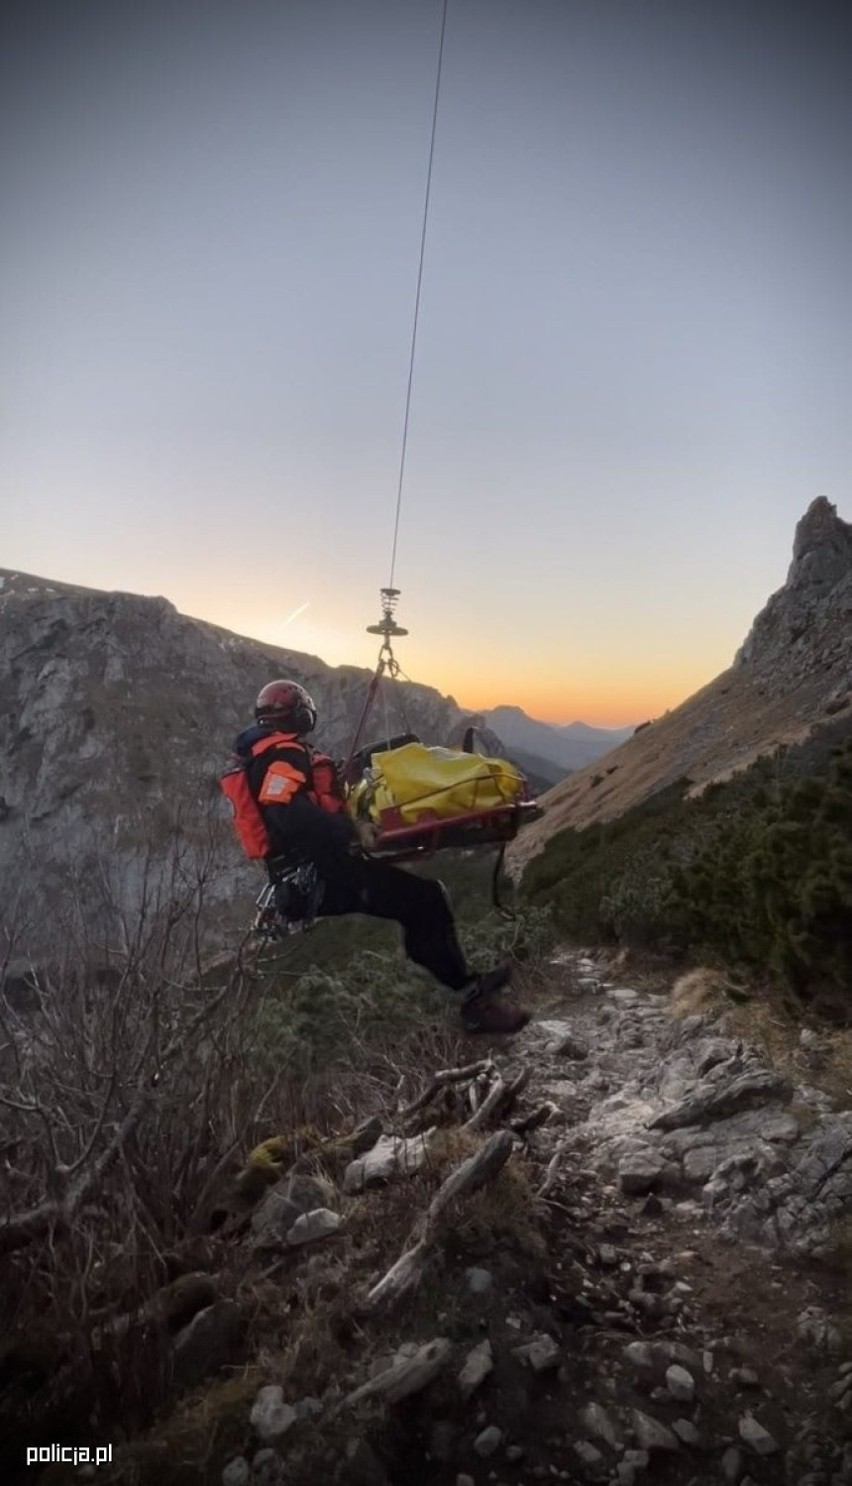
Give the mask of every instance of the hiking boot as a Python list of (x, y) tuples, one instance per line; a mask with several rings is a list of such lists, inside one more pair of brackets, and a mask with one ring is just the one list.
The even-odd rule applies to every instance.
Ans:
[(463, 1029), (470, 1034), (512, 1034), (522, 1029), (531, 1020), (531, 1014), (526, 1010), (508, 1005), (498, 1000), (498, 992), (509, 983), (511, 969), (504, 966), (478, 977), (462, 1004), (461, 1013)]
[(490, 995), (501, 991), (509, 984), (512, 974), (512, 965), (505, 963), (475, 977), (472, 982), (465, 998), (466, 1002), (482, 995)]

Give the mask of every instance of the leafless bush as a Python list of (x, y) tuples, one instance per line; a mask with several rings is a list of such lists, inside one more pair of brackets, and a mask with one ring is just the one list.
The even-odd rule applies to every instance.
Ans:
[[(206, 893), (215, 863), (177, 853), (165, 871), (161, 860), (141, 864), (139, 906), (134, 914), (115, 896), (108, 872), (87, 879), (85, 896), (71, 875), (61, 901), (61, 953), (33, 967), (20, 995), (9, 995), (10, 967), (18, 961), (27, 926), (22, 916), (6, 927), (6, 963), (0, 1006), (0, 1371), (24, 1338), (49, 1330), (48, 1371), (64, 1356), (70, 1369), (113, 1377), (120, 1360), (124, 1414), (133, 1395), (133, 1370), (145, 1372), (139, 1332), (122, 1353), (115, 1317), (137, 1310), (156, 1288), (193, 1264), (182, 1257), (202, 1229), (205, 1202), (237, 1152), (241, 1154), (283, 1119), (300, 1113), (284, 1060), (257, 1082), (257, 1002), (276, 988), (255, 975), (246, 943), (213, 970), (204, 949), (211, 913)], [(137, 1379), (140, 1392), (151, 1390), (150, 1374)], [(92, 913), (93, 888), (100, 892), (99, 912)]]
[[(171, 857), (152, 853), (135, 859), (129, 886), (106, 857), (93, 857), (65, 875), (52, 907), (53, 953), (20, 973), (34, 925), (25, 918), (26, 896), (3, 927), (5, 968), (0, 994), (0, 1428), (27, 1415), (30, 1440), (61, 1418), (120, 1420), (125, 1430), (139, 1427), (167, 1388), (166, 1348), (150, 1313), (151, 1296), (175, 1277), (199, 1268), (215, 1270), (220, 1294), (245, 1297), (246, 1250), (211, 1231), (210, 1215), (248, 1151), (265, 1139), (308, 1123), (337, 1130), (389, 1104), (415, 1068), (453, 1059), (452, 1037), (422, 1006), (419, 987), (402, 988), (397, 970), (380, 956), (360, 956), (353, 986), (328, 977), (294, 974), (285, 963), (257, 965), (257, 952), (246, 942), (224, 956), (207, 952), (221, 911), (221, 859), (213, 835), (207, 853), (175, 844)], [(3, 1391), (5, 1378), (31, 1369), (34, 1386)], [(332, 1031), (333, 1057), (325, 1057), (324, 1018)], [(17, 966), (18, 994), (10, 995), (11, 966)], [(306, 1061), (303, 1049), (312, 1035), (314, 1051)]]

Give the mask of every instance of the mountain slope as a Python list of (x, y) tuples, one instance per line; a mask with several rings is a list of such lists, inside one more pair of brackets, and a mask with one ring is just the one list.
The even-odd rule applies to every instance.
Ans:
[[(224, 849), (219, 892), (225, 901), (249, 884), (258, 887), (257, 868), (242, 862), (216, 782), (238, 731), (250, 720), (256, 691), (273, 675), (289, 674), (309, 688), (319, 712), (315, 742), (337, 758), (346, 755), (363, 707), (371, 673), (352, 666), (330, 667), (316, 657), (268, 645), (180, 614), (166, 599), (89, 590), (0, 569), (0, 792), (7, 808), (0, 813), (0, 877), (18, 887), (31, 908), (43, 899), (55, 905), (55, 887), (73, 865), (84, 887), (106, 871), (122, 879), (116, 890), (123, 902), (138, 902), (148, 859), (155, 861), (157, 878), (177, 845), (186, 859), (186, 871), (210, 854), (212, 831)], [(412, 729), (429, 742), (450, 743), (460, 739), (467, 719), (458, 706), (431, 687), (400, 682), (405, 715)], [(385, 709), (379, 704), (363, 742), (382, 735)], [(389, 693), (390, 726), (403, 730), (403, 720), (391, 698)], [(488, 732), (479, 746), (502, 747)], [(2, 908), (12, 913), (9, 894)]]
[(800, 742), (829, 718), (849, 717), (852, 731), (852, 527), (837, 516), (835, 507), (819, 497), (797, 525), (792, 562), (784, 586), (773, 595), (758, 616), (732, 667), (660, 720), (646, 726), (606, 757), (605, 765), (586, 767), (541, 798), (546, 816), (529, 827), (507, 852), (507, 864), (515, 877), (556, 831), (611, 819), (682, 777), (689, 779), (695, 792), (734, 773), (781, 745)]

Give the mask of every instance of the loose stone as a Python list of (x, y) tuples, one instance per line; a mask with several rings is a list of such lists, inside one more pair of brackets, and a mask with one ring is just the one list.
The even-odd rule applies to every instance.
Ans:
[(485, 1458), (491, 1455), (498, 1449), (503, 1437), (502, 1430), (492, 1425), (485, 1428), (476, 1438), (473, 1443), (473, 1448), (480, 1457)]
[(618, 1448), (621, 1442), (618, 1432), (608, 1414), (599, 1404), (592, 1402), (585, 1407), (582, 1413), (582, 1421), (587, 1429), (614, 1449)]
[(529, 1365), (537, 1374), (557, 1367), (560, 1359), (560, 1349), (557, 1343), (546, 1333), (537, 1333), (530, 1342), (513, 1349), (513, 1353), (521, 1361)]
[(602, 1452), (590, 1442), (583, 1440), (573, 1442), (574, 1451), (583, 1464), (593, 1469), (603, 1465), (604, 1459)]
[(778, 1444), (773, 1437), (751, 1414), (747, 1414), (739, 1420), (738, 1428), (740, 1437), (747, 1446), (763, 1457), (777, 1452), (779, 1448)]
[(334, 1234), (340, 1228), (342, 1220), (339, 1214), (328, 1209), (320, 1208), (304, 1214), (297, 1218), (286, 1234), (286, 1244), (291, 1247), (312, 1243)]
[(636, 1369), (651, 1370), (654, 1366), (654, 1354), (649, 1344), (641, 1341), (630, 1342), (625, 1348), (623, 1355), (625, 1360)]
[(298, 1417), (295, 1409), (283, 1401), (283, 1389), (277, 1385), (269, 1385), (260, 1389), (256, 1397), (250, 1416), (250, 1422), (260, 1438), (266, 1441), (278, 1439), (291, 1427)]
[(678, 1439), (666, 1425), (639, 1410), (633, 1409), (632, 1414), (633, 1425), (640, 1447), (645, 1450), (677, 1451), (679, 1447)]
[(465, 1278), (469, 1291), (474, 1294), (481, 1294), (487, 1292), (492, 1287), (493, 1281), (492, 1275), (488, 1270), (477, 1267), (471, 1267), (465, 1271)]
[(725, 1449), (721, 1463), (721, 1469), (724, 1480), (732, 1486), (736, 1486), (741, 1478), (743, 1470), (743, 1456), (741, 1450), (734, 1446)]
[(743, 1386), (748, 1387), (759, 1387), (759, 1381), (758, 1376), (754, 1370), (748, 1367), (737, 1367), (730, 1370), (729, 1376), (730, 1380)]
[(666, 1370), (666, 1384), (669, 1392), (673, 1398), (680, 1402), (692, 1403), (695, 1393), (695, 1385), (692, 1375), (684, 1368), (677, 1364), (673, 1364)]
[(458, 1377), (460, 1389), (463, 1399), (468, 1400), (493, 1369), (493, 1355), (490, 1341), (486, 1339), (469, 1353)]
[(695, 1425), (687, 1419), (677, 1419), (672, 1425), (673, 1432), (683, 1443), (694, 1448), (701, 1447), (701, 1436)]
[(268, 1447), (256, 1452), (252, 1461), (252, 1486), (282, 1486), (284, 1479), (284, 1466), (281, 1457), (274, 1449)]

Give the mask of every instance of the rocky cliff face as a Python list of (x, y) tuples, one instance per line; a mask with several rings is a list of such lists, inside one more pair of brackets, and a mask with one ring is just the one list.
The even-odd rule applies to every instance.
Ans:
[(822, 497), (814, 501), (796, 527), (792, 562), (784, 586), (772, 596), (755, 621), (731, 668), (663, 717), (643, 727), (626, 742), (541, 797), (545, 817), (531, 825), (507, 851), (507, 865), (516, 878), (556, 831), (613, 819), (679, 779), (689, 778), (696, 793), (714, 781), (723, 781), (781, 745), (803, 742), (813, 731), (828, 723), (841, 729), (845, 719), (852, 732), (852, 527), (837, 516), (836, 508)]
[[(217, 782), (237, 731), (251, 720), (254, 697), (262, 684), (275, 675), (290, 675), (306, 686), (317, 704), (320, 720), (314, 741), (336, 757), (345, 756), (363, 707), (370, 673), (353, 667), (330, 667), (317, 658), (269, 646), (182, 615), (166, 599), (84, 590), (0, 569), (0, 797), (0, 861), (5, 915), (19, 889), (26, 917), (44, 920), (43, 899), (50, 903), (69, 867), (79, 868), (84, 881), (105, 873), (122, 903), (139, 901), (148, 858), (154, 858), (156, 879), (179, 841), (185, 873), (217, 851), (223, 863), (215, 889), (223, 900), (236, 897), (245, 918), (245, 887), (259, 887), (258, 870), (241, 861)], [(400, 705), (389, 704), (391, 727), (401, 731), (405, 722), (427, 741), (446, 743), (463, 733), (466, 718), (454, 701), (425, 686), (400, 682)], [(363, 742), (383, 733), (384, 709), (379, 705)]]
[(784, 586), (772, 596), (756, 619), (734, 662), (735, 667), (746, 666), (780, 688), (788, 687), (791, 678), (815, 664), (824, 669), (849, 657), (850, 630), (852, 626), (852, 526), (838, 517), (836, 509), (824, 496), (814, 500), (796, 527), (792, 560)]

